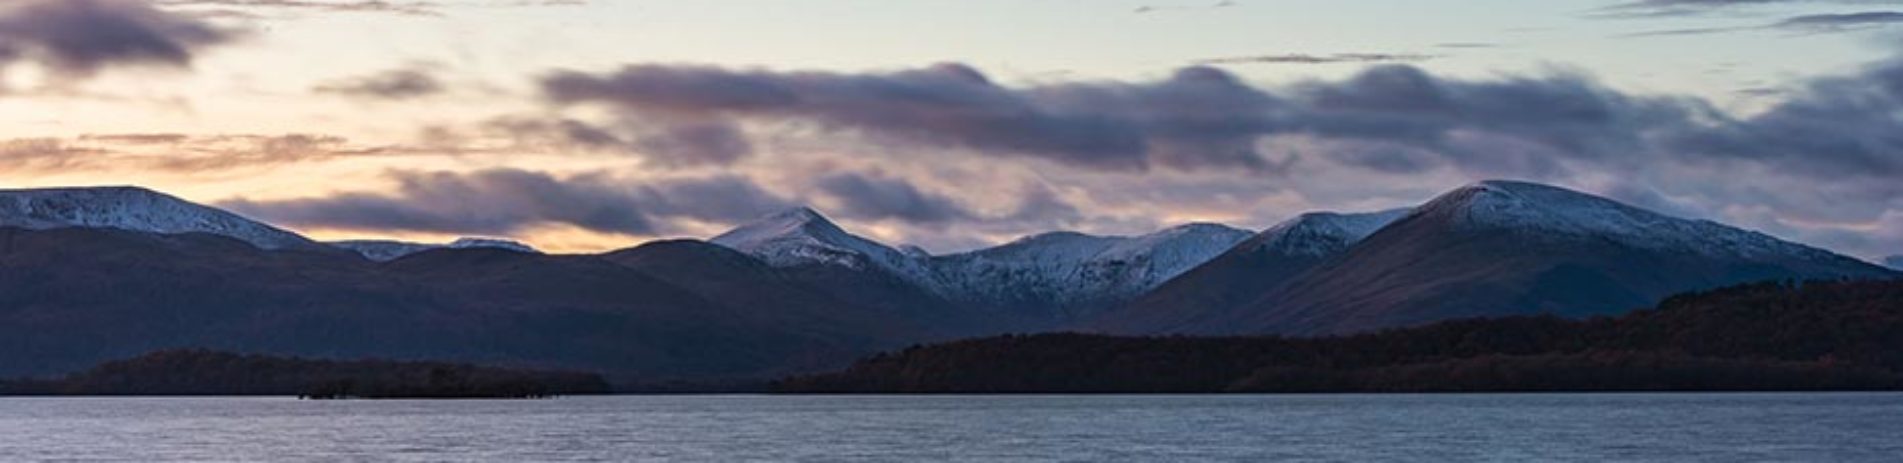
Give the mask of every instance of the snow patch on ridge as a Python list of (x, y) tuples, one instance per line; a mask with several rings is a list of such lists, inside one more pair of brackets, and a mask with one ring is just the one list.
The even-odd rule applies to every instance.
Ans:
[(930, 263), (939, 288), (958, 300), (1006, 308), (1042, 307), (1066, 311), (1100, 309), (1097, 305), (1124, 299), (1146, 292), (1226, 251), (1250, 236), (1249, 232), (1215, 224), (1190, 224), (1136, 237), (1103, 237), (1071, 232), (1059, 232), (1036, 235), (994, 248), (933, 258)]
[(773, 266), (835, 265), (862, 270), (885, 271), (950, 300), (1006, 309), (1051, 308), (1063, 309), (1135, 296), (1219, 255), (1250, 236), (1250, 232), (1212, 224), (1190, 224), (1136, 237), (1101, 237), (1072, 232), (1055, 232), (1031, 236), (998, 247), (937, 257), (914, 247), (895, 249), (846, 232), (811, 209), (799, 208), (775, 214), (711, 239), (712, 243), (746, 253)]
[(1244, 246), (1251, 252), (1293, 256), (1322, 257), (1341, 252), (1409, 213), (1411, 209), (1404, 208), (1370, 213), (1343, 213), (1325, 212), (1307, 213), (1279, 224), (1263, 232)]
[(98, 187), (9, 190), (0, 190), (0, 226), (39, 230), (63, 228), (108, 228), (162, 234), (207, 233), (238, 239), (265, 250), (317, 247), (314, 242), (297, 234), (254, 221), (229, 212), (193, 203), (155, 191), (134, 187)]
[(325, 244), (355, 252), (373, 261), (384, 262), (395, 260), (416, 253), (437, 249), (500, 249), (525, 253), (541, 253), (537, 249), (522, 243), (505, 239), (464, 237), (447, 244), (438, 244), (418, 243), (388, 240), (353, 240), (330, 242)]
[(1556, 187), (1532, 183), (1494, 180), (1476, 183), (1443, 195), (1417, 210), (1416, 215), (1436, 215), (1453, 219), (1458, 227), (1519, 230), (1559, 237), (1611, 239), (1622, 244), (1644, 249), (1680, 251), (1705, 255), (1761, 259), (1780, 255), (1824, 260), (1833, 257), (1829, 252), (1785, 241), (1760, 233), (1736, 228), (1705, 220), (1692, 220), (1668, 216), (1592, 195)]
[(774, 214), (711, 239), (712, 243), (730, 248), (752, 256), (774, 267), (790, 267), (814, 264), (837, 265), (858, 270), (883, 270), (917, 283), (927, 282), (929, 273), (919, 261), (903, 252), (846, 232), (817, 212), (809, 208), (801, 207)]

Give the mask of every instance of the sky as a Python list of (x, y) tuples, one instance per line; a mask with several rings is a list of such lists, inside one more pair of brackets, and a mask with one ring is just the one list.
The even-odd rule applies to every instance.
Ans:
[(1217, 222), (1257, 230), (1310, 210), (1371, 211), (1416, 204), (1483, 178), (1531, 180), (1592, 192), (1675, 215), (1719, 221), (1869, 259), (1903, 253), (1903, 21), (1903, 1), (1865, 0), (1195, 0), (0, 0), (0, 188), (136, 184), (231, 210), (322, 239), (377, 238), (441, 241), (460, 236), (508, 237), (562, 253), (609, 250), (660, 238), (705, 238), (761, 215), (801, 204), (817, 208), (856, 232), (941, 253), (972, 249), (1054, 229), (1133, 235), (1187, 222)]

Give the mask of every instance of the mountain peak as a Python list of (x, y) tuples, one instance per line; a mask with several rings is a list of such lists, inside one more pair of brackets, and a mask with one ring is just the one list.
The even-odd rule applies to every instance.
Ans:
[(417, 243), (391, 240), (356, 240), (336, 241), (324, 243), (331, 246), (355, 252), (373, 261), (387, 262), (421, 252), (439, 249), (497, 249), (532, 254), (540, 254), (539, 250), (525, 244), (513, 240), (492, 238), (465, 237), (446, 244)]
[(1598, 196), (1558, 187), (1519, 181), (1490, 180), (1467, 185), (1439, 196), (1418, 209), (1417, 214), (1448, 218), (1460, 225), (1473, 227), (1528, 228), (1583, 234), (1630, 234), (1689, 221), (1669, 217)]
[(510, 239), (478, 237), (462, 237), (450, 243), (446, 246), (455, 249), (468, 249), (472, 248), (499, 249), (525, 253), (541, 253), (538, 249), (524, 243)]
[(1312, 212), (1303, 214), (1278, 224), (1259, 234), (1243, 247), (1251, 252), (1263, 252), (1284, 255), (1319, 257), (1342, 251), (1409, 213), (1411, 209), (1403, 208), (1377, 212), (1363, 213)]
[(795, 207), (768, 215), (740, 226), (709, 241), (744, 251), (748, 248), (764, 246), (769, 243), (790, 240), (814, 241), (839, 245), (854, 240), (852, 236), (818, 212), (808, 207)]
[(917, 260), (898, 250), (845, 231), (818, 212), (808, 207), (796, 207), (767, 216), (710, 239), (712, 243), (742, 252), (777, 267), (817, 264), (840, 265), (857, 269), (879, 268), (922, 282), (925, 271)]
[(1211, 233), (1226, 234), (1239, 231), (1240, 230), (1230, 226), (1211, 222), (1191, 222), (1164, 229), (1146, 236), (1167, 236), (1191, 234), (1200, 234)]
[(1829, 252), (1785, 241), (1760, 233), (1736, 228), (1709, 221), (1673, 217), (1591, 194), (1554, 186), (1519, 181), (1489, 180), (1468, 185), (1442, 195), (1417, 209), (1412, 216), (1442, 220), (1458, 229), (1491, 230), (1536, 234), (1549, 239), (1583, 239), (1608, 240), (1639, 248), (1744, 257), (1776, 255), (1806, 256), (1813, 259), (1826, 259), (1836, 257)]
[(832, 225), (831, 221), (821, 213), (807, 206), (797, 206), (766, 215), (751, 223), (756, 224), (790, 224), (794, 225), (819, 224)]
[(106, 186), (33, 189), (0, 190), (0, 226), (39, 230), (59, 228), (108, 228), (162, 234), (207, 233), (237, 239), (262, 249), (314, 248), (319, 246), (304, 237), (222, 210), (190, 202), (168, 194), (136, 186)]

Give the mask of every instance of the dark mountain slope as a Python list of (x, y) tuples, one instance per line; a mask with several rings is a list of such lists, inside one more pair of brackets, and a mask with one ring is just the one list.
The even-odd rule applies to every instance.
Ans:
[(1256, 235), (1113, 312), (1086, 322), (1087, 329), (1118, 333), (1168, 332), (1191, 326), (1250, 302), (1332, 257), (1341, 254), (1370, 234), (1405, 214), (1405, 209), (1383, 212), (1355, 214), (1320, 213), (1306, 214), (1278, 225)]
[(169, 348), (196, 347), (231, 351), (344, 358), (373, 357), (440, 360), (600, 371), (625, 379), (749, 377), (835, 365), (854, 355), (884, 346), (913, 331), (908, 326), (882, 326), (882, 319), (832, 313), (836, 307), (792, 307), (821, 299), (790, 299), (775, 307), (747, 306), (670, 283), (638, 269), (595, 256), (551, 256), (492, 249), (447, 249), (427, 251), (382, 264), (339, 252), (265, 251), (230, 238), (201, 234), (162, 235), (118, 230), (70, 228), (39, 231), (0, 228), (0, 376), (66, 373), (103, 361)]
[(1260, 392), (1557, 391), (1903, 389), (1903, 303), (1903, 280), (1801, 284), (1759, 284), (1669, 298), (1656, 309), (1639, 311), (1621, 317), (1568, 320), (1550, 316), (1451, 321), (1428, 326), (1344, 337), (1310, 338), (1258, 337), (1117, 337), (1071, 334), (998, 337), (914, 348), (869, 358), (842, 372), (786, 379), (777, 386), (783, 392), (1069, 393), (1088, 392)]
[(800, 284), (797, 279), (748, 256), (724, 247), (700, 241), (677, 240), (651, 243), (602, 255), (604, 259), (700, 295), (727, 307), (743, 309), (736, 313), (764, 326), (786, 326), (796, 323), (817, 338), (838, 340), (846, 353), (883, 348), (926, 339), (945, 339), (949, 334), (938, 332), (936, 327), (920, 325), (892, 311), (863, 306), (834, 297), (831, 292)]

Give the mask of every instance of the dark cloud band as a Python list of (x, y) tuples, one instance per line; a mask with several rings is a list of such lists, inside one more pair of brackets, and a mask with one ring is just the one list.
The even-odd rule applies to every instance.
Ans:
[(17, 0), (0, 6), (0, 61), (30, 61), (65, 75), (86, 77), (106, 67), (133, 65), (190, 68), (197, 54), (211, 47), (232, 42), (240, 33), (204, 22), (197, 18), (156, 9), (146, 2), (137, 0)]
[(434, 69), (426, 66), (412, 66), (363, 76), (339, 79), (321, 84), (313, 88), (314, 92), (322, 94), (332, 94), (364, 99), (385, 100), (405, 100), (433, 96), (447, 91), (447, 85), (434, 73)]
[(541, 226), (570, 226), (601, 233), (650, 236), (671, 231), (664, 219), (690, 219), (733, 222), (787, 207), (790, 203), (739, 177), (693, 178), (630, 184), (600, 173), (561, 176), (516, 169), (496, 169), (469, 173), (431, 172), (399, 172), (391, 174), (398, 187), (391, 193), (348, 193), (326, 197), (267, 201), (237, 199), (220, 202), (219, 206), (272, 222), (293, 226), (364, 230), (391, 230), (461, 234), (512, 235)]

